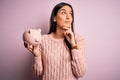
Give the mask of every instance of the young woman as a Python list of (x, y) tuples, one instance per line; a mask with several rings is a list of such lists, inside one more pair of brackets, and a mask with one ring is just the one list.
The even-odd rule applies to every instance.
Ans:
[(28, 45), (27, 44), (27, 49), (33, 53), (34, 57), (34, 69), (37, 76), (42, 76), (42, 80), (78, 80), (78, 78), (82, 77), (85, 73), (86, 72), (85, 57), (84, 52), (85, 54), (84, 47), (84, 40), (82, 37), (75, 34), (73, 29), (74, 15), (73, 9), (71, 5), (67, 3), (62, 3), (64, 2), (57, 4), (53, 9), (50, 20), (50, 30), (48, 34), (44, 35), (42, 35), (42, 40), (40, 45), (34, 46), (32, 48)]

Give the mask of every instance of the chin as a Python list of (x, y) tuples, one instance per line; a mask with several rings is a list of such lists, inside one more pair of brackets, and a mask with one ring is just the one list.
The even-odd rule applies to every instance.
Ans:
[(70, 27), (70, 25), (64, 25), (64, 27)]

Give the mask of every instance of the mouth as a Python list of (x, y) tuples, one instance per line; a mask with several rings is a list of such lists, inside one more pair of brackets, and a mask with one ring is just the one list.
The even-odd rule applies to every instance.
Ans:
[(70, 24), (72, 22), (70, 21), (65, 21), (66, 24)]

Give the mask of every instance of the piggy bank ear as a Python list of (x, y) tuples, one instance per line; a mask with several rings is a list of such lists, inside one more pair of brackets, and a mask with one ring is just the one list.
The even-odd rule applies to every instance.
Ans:
[(32, 29), (29, 29), (28, 32), (30, 35), (32, 33)]
[(41, 29), (39, 29), (38, 30), (41, 34)]

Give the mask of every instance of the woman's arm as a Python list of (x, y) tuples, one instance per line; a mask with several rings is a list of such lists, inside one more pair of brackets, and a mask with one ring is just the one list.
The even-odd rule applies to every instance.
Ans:
[(26, 44), (26, 46), (25, 46), (34, 56), (34, 62), (33, 66), (34, 70), (36, 76), (38, 76), (42, 75), (43, 71), (42, 56), (41, 58), (42, 49), (41, 45), (39, 45), (33, 46), (28, 44), (30, 43)]
[(85, 46), (84, 39), (82, 37), (78, 36), (74, 39), (76, 40), (77, 49), (76, 47), (72, 49), (72, 61), (71, 63), (73, 74), (76, 75), (74, 76), (78, 78), (84, 76), (85, 72), (86, 72), (86, 68), (85, 57)]
[(38, 57), (34, 57), (34, 62), (33, 66), (34, 70), (36, 76), (38, 76), (42, 75), (43, 71), (42, 61), (41, 56), (36, 56)]

